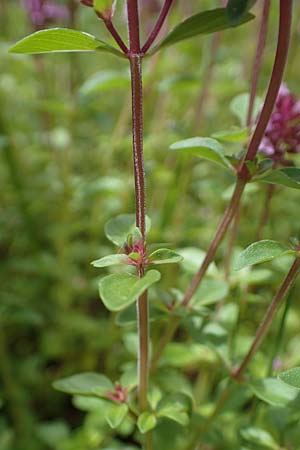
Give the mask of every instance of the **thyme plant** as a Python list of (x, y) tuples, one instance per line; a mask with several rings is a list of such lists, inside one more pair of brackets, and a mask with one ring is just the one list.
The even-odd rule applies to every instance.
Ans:
[[(261, 23), (253, 69), (245, 129), (235, 130), (235, 139), (240, 139), (241, 150), (238, 156), (226, 155), (222, 143), (230, 140), (232, 133), (218, 134), (213, 137), (194, 137), (172, 144), (171, 151), (196, 155), (220, 166), (235, 180), (235, 186), (227, 207), (205, 256), (185, 293), (174, 290), (173, 302), (160, 301), (158, 309), (166, 324), (151, 357), (149, 323), (149, 289), (162, 278), (158, 267), (163, 264), (181, 263), (183, 254), (161, 246), (152, 249), (146, 237), (152, 223), (147, 216), (146, 186), (143, 144), (143, 61), (181, 41), (201, 35), (217, 33), (246, 23), (255, 18), (249, 11), (255, 2), (247, 0), (229, 0), (225, 6), (196, 14), (180, 23), (157, 43), (158, 38), (170, 13), (177, 3), (172, 0), (165, 0), (160, 13), (145, 42), (141, 42), (140, 8), (145, 6), (137, 0), (118, 1), (108, 0), (81, 0), (83, 6), (89, 7), (106, 27), (115, 42), (113, 46), (85, 32), (63, 28), (40, 30), (25, 38), (12, 47), (11, 52), (34, 54), (61, 52), (84, 52), (109, 53), (129, 64), (131, 79), (133, 172), (135, 188), (135, 214), (121, 215), (111, 219), (105, 226), (106, 237), (119, 248), (117, 253), (100, 258), (92, 263), (95, 268), (120, 266), (120, 270), (101, 278), (99, 285), (99, 293), (104, 305), (120, 319), (132, 311), (132, 306), (137, 305), (138, 350), (137, 371), (127, 370), (118, 381), (112, 382), (105, 374), (81, 373), (56, 381), (53, 387), (75, 397), (77, 404), (102, 408), (106, 421), (116, 434), (126, 419), (134, 423), (133, 433), (135, 441), (148, 450), (159, 448), (166, 421), (174, 421), (186, 430), (174, 440), (174, 449), (191, 450), (202, 448), (214, 448), (212, 429), (215, 421), (234, 396), (234, 389), (245, 387), (248, 401), (249, 393), (272, 405), (277, 397), (279, 406), (286, 406), (288, 399), (296, 400), (300, 386), (300, 368), (281, 373), (280, 380), (269, 378), (257, 382), (250, 377), (247, 370), (268, 332), (276, 313), (299, 274), (300, 245), (297, 238), (291, 239), (289, 247), (273, 240), (263, 240), (253, 243), (240, 254), (236, 264), (237, 271), (287, 255), (293, 258), (290, 268), (270, 303), (247, 351), (242, 358), (223, 354), (226, 376), (218, 388), (219, 395), (215, 405), (203, 413), (184, 377), (173, 379), (170, 372), (164, 387), (158, 381), (161, 358), (183, 323), (188, 323), (187, 332), (206, 337), (209, 347), (219, 333), (210, 335), (205, 328), (209, 307), (216, 302), (214, 292), (207, 291), (206, 296), (212, 294), (213, 302), (199, 297), (206, 275), (233, 220), (237, 217), (245, 188), (251, 183), (264, 183), (300, 189), (300, 169), (280, 164), (284, 159), (284, 154), (297, 152), (299, 145), (299, 110), (291, 111), (291, 104), (285, 104), (288, 111), (287, 128), (291, 118), (293, 126), (284, 147), (275, 122), (273, 131), (267, 128), (280, 92), (289, 49), (293, 0), (277, 0), (278, 14), (278, 34), (276, 55), (265, 98), (259, 116), (255, 117), (254, 108), (265, 45), (270, 5), (270, 0), (258, 2), (261, 9)], [(273, 443), (272, 437), (254, 427), (244, 432), (245, 441), (257, 442), (258, 448), (279, 448), (280, 443)], [(122, 3), (126, 3), (127, 24), (129, 39), (127, 44), (114, 25), (113, 18)], [(270, 152), (271, 143), (273, 152), (282, 159), (275, 164)], [(212, 49), (214, 59), (217, 50), (217, 37)], [(206, 94), (201, 101), (201, 115)], [(262, 235), (262, 226), (258, 234)]]

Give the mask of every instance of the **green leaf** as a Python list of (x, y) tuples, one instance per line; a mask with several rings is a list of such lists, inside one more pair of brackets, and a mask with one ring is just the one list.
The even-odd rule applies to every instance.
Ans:
[[(106, 223), (104, 229), (106, 237), (117, 246), (123, 246), (127, 239), (130, 234), (134, 234), (136, 231), (135, 214), (124, 214), (111, 219)], [(146, 216), (146, 227), (148, 233), (151, 227), (151, 223), (150, 219)]]
[[(247, 126), (247, 118), (250, 98), (249, 93), (243, 93), (233, 98), (233, 99), (230, 104), (230, 109), (233, 114), (239, 119), (240, 124), (243, 128)], [(263, 100), (258, 97), (254, 101), (253, 117), (256, 117), (259, 113), (261, 109), (262, 105), (262, 101)]]
[(247, 141), (249, 137), (249, 133), (248, 128), (238, 128), (234, 129), (216, 132), (211, 136), (219, 141), (229, 143), (243, 143)]
[(127, 72), (125, 73), (117, 71), (102, 71), (93, 75), (84, 82), (79, 91), (79, 96), (90, 96), (95, 94), (109, 89), (114, 90), (118, 89), (127, 88), (130, 82), (129, 76)]
[(277, 170), (273, 170), (268, 172), (264, 175), (257, 177), (253, 177), (253, 182), (257, 181), (265, 183), (279, 185), (288, 187), (296, 189), (300, 189), (300, 169), (293, 167), (288, 167), (286, 168), (282, 168)]
[(162, 393), (160, 389), (159, 388), (155, 386), (151, 386), (148, 393), (148, 400), (150, 407), (154, 410), (156, 409), (162, 397)]
[(236, 265), (235, 270), (240, 270), (246, 267), (251, 265), (260, 264), (265, 262), (270, 261), (281, 256), (290, 253), (294, 253), (289, 248), (276, 241), (270, 240), (262, 240), (252, 244), (243, 251), (240, 255), (237, 261)]
[(53, 386), (55, 389), (65, 393), (71, 394), (82, 395), (91, 395), (95, 394), (94, 389), (97, 388), (97, 396), (105, 396), (109, 392), (114, 390), (114, 386), (110, 380), (106, 376), (99, 374), (91, 372), (87, 372), (85, 373), (77, 374), (69, 377), (58, 380), (53, 383)]
[(182, 404), (178, 402), (173, 402), (171, 403), (165, 403), (158, 409), (157, 413), (157, 417), (165, 417), (178, 423), (184, 426), (187, 426), (189, 422), (189, 418)]
[(124, 404), (112, 404), (108, 405), (108, 406), (104, 413), (105, 414), (105, 418), (109, 426), (113, 429), (117, 428), (123, 421), (128, 412), (128, 408), (127, 404), (122, 403)]
[(144, 434), (155, 428), (156, 424), (157, 424), (157, 420), (154, 414), (149, 412), (143, 412), (139, 417), (137, 423), (139, 429), (142, 434)]
[[(191, 274), (197, 273), (201, 264), (202, 264), (204, 259), (207, 253), (195, 247), (187, 247), (177, 250), (179, 254), (183, 256), (183, 260), (180, 264), (185, 271)], [(206, 274), (210, 275), (217, 274), (217, 268), (215, 263), (211, 263)]]
[(273, 450), (278, 450), (281, 448), (280, 447), (273, 438), (271, 434), (259, 428), (255, 427), (249, 427), (242, 430), (241, 429), (241, 434), (244, 439), (252, 444), (264, 447), (265, 448)]
[(55, 28), (51, 29), (43, 30), (31, 34), (15, 44), (9, 51), (12, 53), (34, 54), (58, 52), (69, 52), (92, 51), (103, 51), (115, 54), (115, 55), (123, 57), (123, 54), (115, 48), (87, 33), (65, 28)]
[(161, 274), (155, 270), (149, 270), (143, 278), (138, 278), (137, 276), (126, 273), (114, 274), (105, 277), (100, 280), (99, 289), (100, 297), (107, 308), (111, 311), (118, 311), (128, 306), (137, 300), (139, 296), (153, 284), (160, 280)]
[(192, 154), (200, 157), (215, 163), (227, 169), (234, 170), (224, 155), (222, 149), (222, 145), (216, 140), (211, 138), (195, 137), (174, 143), (170, 147), (171, 150), (178, 150), (192, 153)]
[(284, 372), (283, 372), (278, 375), (278, 377), (280, 380), (288, 385), (293, 387), (297, 389), (300, 389), (300, 367), (297, 367)]
[(113, 255), (109, 255), (102, 258), (98, 260), (96, 260), (91, 263), (94, 267), (99, 268), (107, 267), (116, 265), (120, 265), (127, 264), (128, 262), (128, 256), (125, 254), (115, 254)]
[(75, 407), (80, 410), (89, 412), (92, 411), (100, 411), (107, 407), (108, 403), (108, 401), (97, 397), (76, 395), (72, 398), (72, 402)]
[(149, 256), (149, 261), (153, 264), (158, 265), (162, 264), (177, 263), (182, 261), (183, 257), (177, 253), (175, 251), (164, 248), (155, 251), (151, 254)]
[(254, 395), (265, 402), (273, 406), (278, 407), (285, 407), (290, 405), (296, 399), (298, 395), (298, 391), (275, 378), (268, 378), (256, 381), (250, 384), (250, 387)]
[(234, 25), (239, 22), (239, 21), (244, 14), (252, 7), (256, 0), (228, 0), (228, 3), (226, 8), (228, 13), (229, 18), (231, 23)]
[(195, 294), (191, 300), (191, 305), (195, 310), (200, 309), (204, 306), (211, 305), (218, 302), (223, 299), (227, 296), (229, 292), (229, 288), (227, 283), (223, 280), (219, 280), (205, 279), (201, 284), (201, 285), (197, 290)]
[[(225, 8), (220, 8), (202, 12), (190, 17), (178, 25), (155, 47), (151, 53), (154, 53), (163, 48), (177, 43), (184, 40), (200, 35), (204, 35), (214, 33), (232, 27), (228, 14)], [(251, 14), (247, 14), (239, 20), (235, 25), (239, 25), (247, 22), (253, 19), (255, 17)]]

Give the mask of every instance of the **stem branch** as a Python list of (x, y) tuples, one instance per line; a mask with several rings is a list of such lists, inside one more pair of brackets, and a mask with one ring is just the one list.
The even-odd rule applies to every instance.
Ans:
[(114, 26), (111, 20), (112, 19), (102, 19), (106, 27), (124, 54), (126, 54), (128, 53), (128, 49), (120, 35)]
[(278, 291), (274, 297), (262, 321), (257, 330), (255, 337), (251, 346), (248, 352), (238, 368), (232, 371), (232, 377), (237, 380), (240, 380), (242, 377), (249, 364), (252, 360), (257, 351), (260, 347), (265, 337), (269, 330), (270, 326), (279, 307), (282, 303), (284, 299), (287, 292), (294, 282), (300, 270), (300, 264), (298, 256), (293, 263), (287, 275), (281, 285)]
[(159, 33), (165, 21), (174, 0), (165, 0), (163, 7), (155, 25), (142, 49), (142, 53), (145, 54), (149, 49), (155, 40)]

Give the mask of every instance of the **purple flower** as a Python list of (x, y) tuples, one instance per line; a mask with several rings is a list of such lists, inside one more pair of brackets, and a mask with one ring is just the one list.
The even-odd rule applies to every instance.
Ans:
[(275, 165), (291, 165), (291, 161), (286, 158), (286, 153), (291, 154), (300, 153), (300, 102), (288, 89), (284, 84), (282, 84), (278, 95), (275, 107), (269, 122), (262, 141), (258, 150), (263, 153), (273, 160)]
[(27, 11), (31, 21), (33, 25), (37, 28), (41, 28), (47, 24), (57, 20), (67, 20), (69, 16), (69, 9), (65, 6), (56, 4), (54, 1), (40, 0), (22, 0), (22, 4)]

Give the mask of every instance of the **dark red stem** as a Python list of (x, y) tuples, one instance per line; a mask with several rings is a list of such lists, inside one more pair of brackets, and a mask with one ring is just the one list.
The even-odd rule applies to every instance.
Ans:
[(149, 49), (155, 40), (159, 33), (165, 21), (174, 0), (165, 0), (165, 2), (163, 6), (160, 14), (155, 25), (142, 49), (142, 53), (145, 54)]
[(252, 118), (255, 100), (257, 91), (258, 83), (262, 65), (263, 56), (265, 48), (268, 26), (268, 22), (270, 10), (270, 4), (271, 0), (264, 0), (261, 23), (260, 28), (258, 41), (253, 67), (251, 81), (250, 99), (247, 117), (247, 126), (250, 126), (252, 122)]
[(128, 49), (126, 45), (110, 19), (102, 19), (106, 27), (118, 45), (124, 54), (126, 54), (128, 53)]
[[(133, 151), (135, 187), (136, 207), (136, 225), (141, 231), (144, 247), (146, 244), (146, 228), (145, 224), (146, 210), (146, 193), (143, 148), (143, 98), (142, 75), (142, 58), (140, 46), (138, 0), (127, 0), (128, 25), (130, 46), (128, 56), (130, 63), (132, 98), (132, 129)], [(147, 290), (139, 298), (137, 302), (138, 327), (139, 339), (138, 372), (139, 381), (138, 386), (139, 405), (142, 412), (147, 408), (147, 400), (149, 369), (149, 318)], [(144, 272), (144, 268), (141, 264), (138, 268), (138, 276), (143, 278)]]

